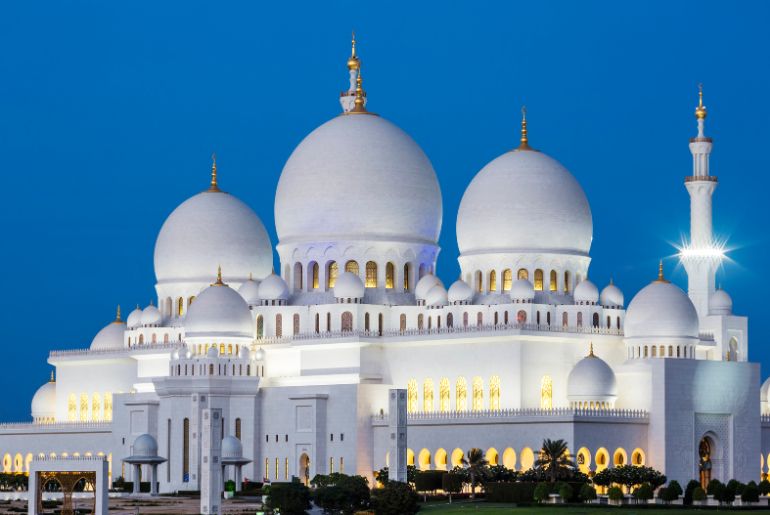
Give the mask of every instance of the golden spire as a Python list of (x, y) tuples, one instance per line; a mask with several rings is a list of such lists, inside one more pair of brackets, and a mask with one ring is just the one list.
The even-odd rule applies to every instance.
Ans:
[(121, 309), (120, 305), (118, 305), (116, 311), (116, 317), (114, 322), (116, 323), (120, 323), (122, 322), (121, 317)]
[(704, 120), (707, 115), (707, 110), (703, 103), (703, 85), (699, 83), (699, 100), (698, 105), (695, 110), (696, 119), (700, 120)]
[(589, 352), (588, 357), (595, 357), (593, 347), (593, 345), (591, 341), (589, 344)]
[(661, 259), (659, 262), (658, 277), (656, 281), (656, 282), (667, 283), (669, 282), (664, 276), (663, 260)]
[(356, 85), (354, 106), (352, 110), (347, 114), (363, 114), (368, 112), (365, 107), (365, 93), (362, 87), (362, 78), (360, 69), (359, 69), (356, 80)]
[(222, 272), (221, 265), (219, 265), (217, 271), (217, 277), (216, 282), (211, 284), (211, 286), (224, 286), (225, 284), (222, 279)]
[(353, 30), (352, 34), (352, 38), (351, 45), (352, 45), (351, 54), (350, 58), (348, 59), (347, 66), (349, 70), (360, 70), (360, 61), (356, 53), (356, 42), (355, 33)]
[(528, 143), (527, 121), (526, 118), (526, 106), (522, 106), (521, 111), (522, 115), (521, 128), (521, 134), (520, 145), (517, 150), (532, 150)]
[(211, 181), (209, 190), (207, 191), (214, 192), (218, 192), (222, 191), (218, 188), (217, 175), (216, 154), (212, 153)]
[(48, 381), (52, 383), (55, 382), (55, 378), (54, 371), (52, 369), (50, 376), (50, 380)]

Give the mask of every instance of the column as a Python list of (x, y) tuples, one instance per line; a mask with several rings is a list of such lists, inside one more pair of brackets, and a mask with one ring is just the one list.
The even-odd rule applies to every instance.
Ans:
[(140, 493), (140, 464), (133, 464), (133, 488), (132, 493), (135, 495)]

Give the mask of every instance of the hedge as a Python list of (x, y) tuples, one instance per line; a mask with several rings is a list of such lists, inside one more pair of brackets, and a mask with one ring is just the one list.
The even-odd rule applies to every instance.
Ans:
[(537, 483), (525, 482), (516, 482), (512, 483), (502, 482), (494, 482), (485, 484), (486, 499), (488, 502), (511, 503), (532, 503), (534, 494)]
[(439, 470), (427, 470), (425, 471), (420, 471), (416, 472), (414, 480), (415, 490), (419, 492), (426, 492), (438, 490), (442, 488), (442, 477), (447, 474), (447, 471)]

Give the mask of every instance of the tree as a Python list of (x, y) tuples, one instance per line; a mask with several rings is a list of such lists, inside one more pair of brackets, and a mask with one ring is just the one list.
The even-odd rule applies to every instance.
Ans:
[(693, 490), (692, 496), (692, 500), (696, 502), (701, 502), (705, 500), (706, 500), (707, 496), (706, 491), (704, 491), (702, 487), (698, 486)]
[(567, 444), (563, 439), (556, 440), (544, 439), (539, 457), (535, 462), (536, 468), (547, 472), (551, 483), (555, 483), (561, 476), (571, 473), (575, 468), (574, 462), (570, 459)]
[(642, 501), (647, 501), (653, 498), (653, 489), (649, 483), (644, 483), (638, 487), (634, 492), (634, 496), (637, 500)]
[(674, 499), (683, 494), (683, 491), (680, 485), (676, 480), (671, 480), (668, 485), (667, 489), (671, 491), (672, 494), (676, 496)]
[(684, 499), (683, 501), (685, 505), (691, 505), (693, 500), (693, 493), (696, 488), (700, 487), (700, 483), (696, 480), (690, 480), (687, 484), (685, 488)]
[(383, 488), (375, 491), (372, 501), (373, 508), (376, 515), (411, 515), (416, 514), (419, 510), (419, 497), (409, 485), (405, 483), (394, 481), (389, 481), (387, 485)]
[(744, 503), (750, 502), (754, 503), (759, 501), (759, 488), (755, 485), (747, 484), (744, 488), (741, 494), (741, 501)]
[(450, 471), (442, 476), (442, 489), (449, 494), (449, 503), (453, 502), (452, 501), (452, 494), (458, 493), (462, 490), (462, 486), (464, 482), (464, 478), (463, 475), (457, 473), (453, 470), (454, 471)]
[(488, 468), (488, 475), (487, 480), (495, 482), (509, 482), (514, 481), (518, 478), (518, 473), (513, 470), (509, 469), (503, 465), (495, 465)]
[(594, 484), (601, 486), (609, 486), (613, 484), (623, 485), (630, 489), (638, 485), (645, 483), (649, 483), (653, 490), (666, 483), (666, 476), (656, 470), (649, 467), (629, 465), (624, 465), (616, 467), (604, 469), (595, 475), (593, 479)]
[(567, 483), (561, 483), (561, 484), (558, 490), (558, 493), (564, 503), (569, 502), (572, 500), (574, 493), (573, 488)]
[(765, 479), (760, 482), (758, 486), (760, 494), (763, 495), (768, 495), (770, 492), (770, 482), (766, 479)]
[(325, 513), (340, 513), (344, 515), (351, 515), (368, 507), (370, 503), (370, 492), (367, 479), (362, 476), (351, 476), (339, 473), (333, 473), (326, 476), (318, 475), (313, 479), (313, 484), (317, 486), (314, 492), (314, 499), (317, 505), (323, 509)]
[(304, 515), (311, 506), (309, 489), (297, 480), (290, 483), (273, 483), (270, 488), (270, 492), (268, 498), (268, 507), (273, 510), (277, 510), (283, 515)]
[(549, 483), (541, 482), (535, 488), (533, 496), (535, 501), (540, 502), (547, 500), (551, 492), (551, 486)]
[(383, 486), (387, 485), (389, 478), (389, 467), (384, 467), (375, 473), (375, 479)]
[(615, 502), (622, 501), (624, 496), (622, 491), (620, 487), (614, 486), (608, 489), (608, 499)]
[(467, 469), (469, 475), (471, 487), (471, 499), (475, 499), (475, 487), (478, 481), (487, 474), (487, 467), (488, 463), (481, 449), (473, 448), (467, 452), (467, 457), (462, 457), (462, 463)]
[(596, 489), (587, 483), (582, 485), (579, 494), (580, 499), (584, 502), (588, 501), (592, 501), (597, 498)]

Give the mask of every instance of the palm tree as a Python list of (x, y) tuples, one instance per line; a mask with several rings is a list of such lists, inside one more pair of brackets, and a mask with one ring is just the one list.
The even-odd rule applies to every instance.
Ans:
[(475, 499), (475, 488), (477, 480), (486, 474), (488, 462), (485, 458), (481, 449), (473, 448), (467, 452), (467, 458), (463, 457), (461, 461), (462, 464), (467, 467), (471, 483), (471, 499)]
[(536, 460), (535, 465), (537, 469), (547, 471), (551, 482), (555, 484), (561, 472), (572, 472), (575, 468), (575, 464), (570, 458), (567, 444), (563, 439), (555, 440), (545, 439), (539, 454), (539, 458)]

